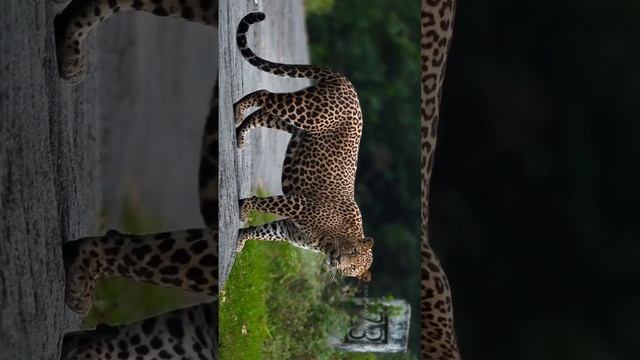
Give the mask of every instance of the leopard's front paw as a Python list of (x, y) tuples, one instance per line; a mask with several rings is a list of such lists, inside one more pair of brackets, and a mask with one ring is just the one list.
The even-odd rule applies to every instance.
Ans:
[(240, 221), (246, 224), (248, 222), (251, 209), (251, 204), (250, 199), (241, 199), (239, 202), (239, 215)]
[(68, 24), (68, 20), (64, 18), (64, 15), (60, 15), (55, 19), (56, 47), (59, 76), (64, 80), (70, 84), (77, 84), (83, 80), (87, 72), (87, 60), (86, 51), (83, 44), (82, 32), (80, 29), (70, 30), (74, 25)]
[(76, 53), (75, 50), (71, 50), (67, 48), (58, 50), (58, 64), (59, 76), (68, 83), (72, 85), (78, 84), (85, 78), (87, 71), (87, 65), (85, 53), (78, 45), (77, 51), (80, 53)]
[(236, 128), (236, 136), (237, 146), (240, 150), (245, 148), (247, 143), (246, 140), (246, 136), (248, 132), (243, 126), (239, 126), (241, 127)]
[(238, 253), (242, 251), (245, 245), (247, 238), (244, 229), (240, 229), (238, 235), (236, 246), (236, 253)]
[(238, 126), (243, 122), (244, 118), (243, 108), (241, 107), (240, 103), (235, 103), (234, 106), (234, 122), (236, 126)]
[(242, 241), (238, 240), (236, 248), (236, 253), (238, 253), (242, 252), (243, 249), (245, 244), (245, 241)]
[(92, 307), (95, 285), (97, 277), (96, 275), (99, 253), (95, 248), (99, 246), (94, 238), (85, 238), (65, 243), (63, 249), (64, 264), (66, 273), (65, 294), (65, 301), (68, 307), (73, 311), (83, 316), (87, 314)]

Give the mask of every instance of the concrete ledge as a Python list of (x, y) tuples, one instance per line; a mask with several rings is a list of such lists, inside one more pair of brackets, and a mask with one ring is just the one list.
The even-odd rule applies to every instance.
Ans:
[(0, 359), (58, 359), (59, 345), (64, 332), (78, 327), (78, 319), (63, 304), (63, 269), (61, 252), (63, 240), (80, 236), (95, 228), (100, 197), (99, 165), (99, 129), (95, 114), (96, 78), (91, 75), (82, 85), (71, 88), (58, 79), (54, 47), (53, 18), (61, 8), (49, 1), (33, 2), (13, 0), (0, 2), (0, 134)]
[(243, 16), (252, 11), (261, 11), (266, 13), (266, 20), (252, 26), (247, 39), (257, 54), (272, 61), (287, 63), (309, 63), (303, 4), (302, 0), (253, 1), (228, 1), (220, 1), (219, 35), (220, 53), (220, 139), (219, 143), (220, 163), (220, 221), (219, 274), (222, 287), (230, 272), (235, 255), (235, 246), (238, 228), (242, 226), (238, 219), (238, 199), (251, 196), (253, 190), (260, 184), (271, 194), (281, 194), (281, 171), (289, 135), (283, 132), (269, 129), (258, 129), (253, 131), (246, 149), (238, 151), (235, 144), (235, 131), (233, 115), (233, 103), (248, 93), (261, 89), (267, 89), (274, 92), (285, 92), (297, 90), (308, 86), (310, 81), (302, 79), (289, 79), (265, 73), (255, 68), (243, 59), (237, 49), (235, 38), (236, 27)]

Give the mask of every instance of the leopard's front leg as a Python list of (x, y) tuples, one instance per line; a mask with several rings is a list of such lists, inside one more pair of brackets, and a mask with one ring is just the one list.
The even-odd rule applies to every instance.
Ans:
[(241, 252), (247, 240), (274, 241), (288, 241), (297, 246), (306, 247), (306, 237), (300, 227), (291, 220), (285, 219), (268, 223), (260, 226), (244, 228), (239, 230), (236, 248), (236, 252)]
[(69, 333), (64, 336), (61, 360), (110, 360), (117, 359), (140, 360), (163, 359), (186, 359), (211, 360), (216, 359), (217, 315), (217, 302), (212, 302), (166, 313), (123, 326), (116, 326), (100, 325), (94, 330)]
[(84, 238), (66, 243), (63, 250), (66, 273), (66, 303), (74, 312), (85, 315), (90, 309), (93, 302), (93, 295), (97, 278), (116, 275), (164, 286), (175, 287), (190, 291), (216, 295), (218, 290), (218, 269), (217, 264), (218, 232), (205, 229), (187, 230), (144, 235), (130, 235), (111, 230), (105, 236)]

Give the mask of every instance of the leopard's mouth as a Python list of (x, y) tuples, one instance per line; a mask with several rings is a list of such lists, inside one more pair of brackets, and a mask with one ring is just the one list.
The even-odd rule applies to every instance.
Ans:
[(334, 258), (332, 256), (329, 260), (329, 263), (331, 266), (339, 269), (340, 267), (340, 263), (341, 255), (338, 255), (338, 256)]

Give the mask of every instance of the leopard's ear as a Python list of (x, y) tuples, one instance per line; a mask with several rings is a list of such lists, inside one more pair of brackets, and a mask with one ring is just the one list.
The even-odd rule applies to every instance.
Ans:
[(372, 277), (371, 272), (368, 270), (365, 271), (365, 272), (361, 274), (358, 278), (361, 280), (365, 282), (370, 282), (370, 281)]
[(363, 246), (367, 249), (372, 249), (374, 242), (373, 238), (369, 237), (365, 237), (362, 241)]

